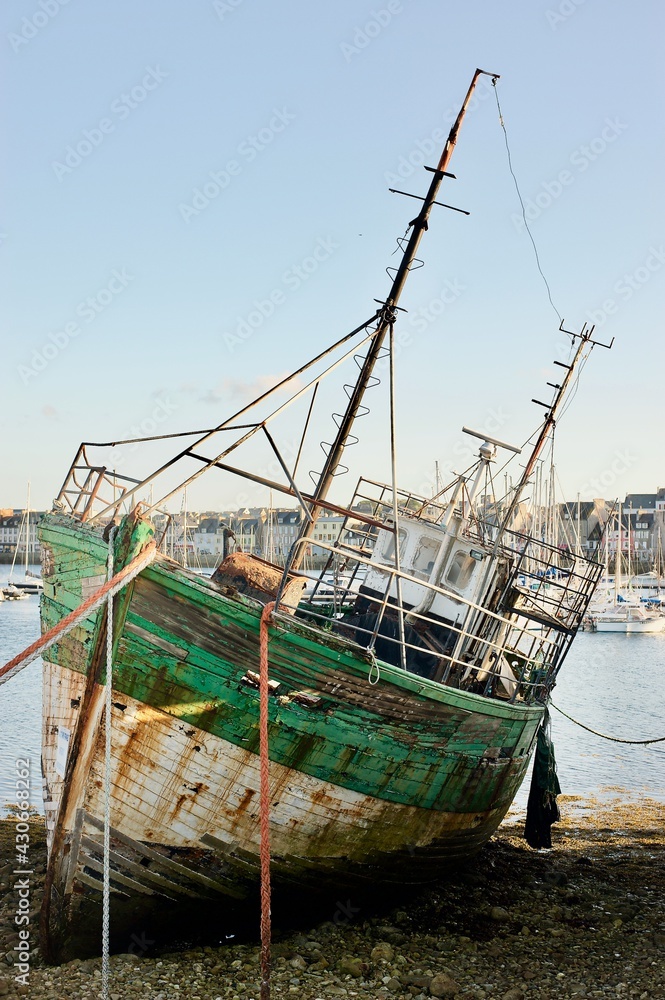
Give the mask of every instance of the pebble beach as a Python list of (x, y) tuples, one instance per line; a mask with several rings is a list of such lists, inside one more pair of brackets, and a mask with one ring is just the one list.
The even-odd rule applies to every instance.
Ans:
[[(553, 828), (553, 851), (540, 852), (529, 849), (522, 837), (522, 822), (508, 819), (480, 855), (449, 879), (377, 910), (351, 908), (322, 924), (275, 936), (273, 947), (272, 996), (314, 1000), (333, 997), (409, 1000), (433, 997), (464, 997), (476, 1000), (529, 1000), (574, 997), (665, 999), (665, 805), (654, 800), (630, 801), (616, 791), (601, 800), (560, 797), (562, 821)], [(189, 945), (183, 950), (113, 955), (111, 962), (111, 1000), (217, 1000), (259, 1000), (259, 946), (251, 942), (214, 947)], [(16, 932), (13, 861), (0, 864), (0, 996), (28, 995), (33, 1000), (97, 1000), (101, 987), (101, 959), (74, 960), (60, 967), (45, 966), (37, 953), (32, 953), (27, 986), (14, 980)], [(33, 862), (32, 929), (35, 934), (46, 858), (42, 821), (35, 817), (31, 831)], [(13, 843), (14, 826), (9, 819), (0, 824), (4, 860)]]

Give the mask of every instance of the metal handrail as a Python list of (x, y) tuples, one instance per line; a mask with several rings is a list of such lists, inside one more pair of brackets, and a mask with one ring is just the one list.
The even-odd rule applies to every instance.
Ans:
[[(492, 611), (446, 588), (423, 580), (387, 564), (378, 565), (370, 557), (358, 554), (353, 557), (354, 561), (380, 570), (388, 579), (381, 598), (366, 593), (362, 595), (377, 611), (376, 620), (371, 631), (354, 624), (347, 626), (356, 632), (370, 636), (367, 648), (373, 650), (378, 639), (439, 659), (446, 667), (442, 683), (446, 681), (455, 668), (466, 671), (468, 676), (487, 677), (486, 690), (500, 677), (494, 666), (500, 664), (502, 656), (517, 657), (523, 661), (520, 675), (514, 677), (513, 701), (524, 688), (549, 690), (564, 637), (570, 630), (564, 621), (557, 627), (553, 622), (545, 626), (546, 632), (537, 634), (518, 620), (523, 617), (519, 608), (511, 609), (508, 615)], [(477, 645), (472, 659), (463, 659), (427, 646), (417, 646), (410, 642), (380, 634), (381, 624), (388, 608), (391, 604), (390, 593), (396, 578), (449, 598), (480, 614), (484, 623), (489, 620), (497, 623), (499, 636), (503, 627), (504, 634), (499, 641), (496, 636), (481, 635), (462, 624), (451, 623), (435, 616), (410, 611), (411, 618), (426, 625), (443, 625), (460, 640), (470, 640)], [(297, 608), (282, 601), (288, 576), (288, 568), (284, 573), (275, 601), (275, 610), (279, 611), (280, 606), (292, 612)], [(334, 555), (338, 550), (333, 543), (317, 540), (316, 545)], [(526, 679), (527, 669), (540, 671), (546, 668), (546, 674), (532, 681)], [(308, 608), (308, 616), (328, 621), (326, 616)], [(494, 664), (482, 666), (490, 653), (495, 655)], [(294, 545), (312, 545), (311, 539), (299, 539)], [(519, 650), (518, 645), (526, 638), (526, 648)], [(348, 596), (350, 591), (339, 588)]]

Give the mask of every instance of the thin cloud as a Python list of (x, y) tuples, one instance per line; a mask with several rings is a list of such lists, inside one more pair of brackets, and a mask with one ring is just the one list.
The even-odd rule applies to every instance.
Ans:
[[(288, 376), (288, 371), (271, 375), (259, 376), (251, 381), (232, 378), (226, 378), (215, 387), (209, 389), (198, 399), (203, 402), (217, 405), (228, 400), (247, 402), (258, 397), (272, 388)], [(293, 379), (280, 391), (293, 393), (302, 387), (302, 381), (299, 377)]]

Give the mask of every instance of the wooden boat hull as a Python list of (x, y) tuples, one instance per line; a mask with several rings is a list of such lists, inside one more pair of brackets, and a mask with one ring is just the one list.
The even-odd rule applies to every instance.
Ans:
[[(395, 882), (425, 883), (480, 849), (504, 817), (525, 774), (543, 709), (457, 691), (379, 662), (377, 683), (369, 684), (371, 663), (365, 649), (283, 614), (270, 632), (270, 675), (276, 685), (270, 699), (271, 779), (271, 842), (275, 885), (314, 891)], [(150, 915), (182, 910), (188, 904), (225, 899), (236, 904), (254, 897), (259, 877), (258, 689), (248, 671), (257, 671), (260, 603), (225, 592), (160, 558), (117, 597), (114, 622), (111, 806), (111, 920), (116, 946), (126, 951), (133, 934), (144, 933)], [(47, 958), (58, 961), (99, 949), (104, 805), (104, 611), (97, 613), (50, 650), (45, 664), (43, 761), (50, 854), (42, 923)], [(43, 627), (50, 627), (103, 581), (107, 547), (98, 531), (65, 516), (49, 515), (40, 525), (44, 564)], [(140, 521), (128, 527), (116, 546), (116, 559), (127, 561), (150, 535), (150, 525)]]

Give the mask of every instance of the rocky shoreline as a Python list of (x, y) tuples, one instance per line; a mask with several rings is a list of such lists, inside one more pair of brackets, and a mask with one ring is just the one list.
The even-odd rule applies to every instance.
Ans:
[[(572, 997), (636, 997), (642, 1000), (665, 1000), (665, 805), (654, 801), (636, 802), (615, 794), (601, 802), (560, 798), (564, 820), (554, 828), (554, 851), (533, 852), (521, 837), (522, 824), (508, 819), (482, 853), (462, 872), (411, 897), (374, 911), (341, 901), (333, 919), (316, 927), (280, 937), (274, 942), (272, 996), (313, 1000), (331, 997), (397, 998), (461, 997), (476, 1000), (529, 1000)], [(152, 954), (137, 943), (134, 953), (112, 956), (112, 1000), (185, 1000), (259, 1000), (259, 950), (256, 944), (228, 944)], [(96, 1000), (100, 993), (100, 959), (75, 960), (61, 967), (46, 967), (33, 952), (26, 986), (15, 982), (17, 930), (14, 920), (18, 897), (12, 855), (15, 829), (10, 820), (0, 822), (0, 996), (26, 995), (35, 1000)], [(43, 825), (36, 819), (31, 824), (30, 929), (35, 933), (45, 866)]]

